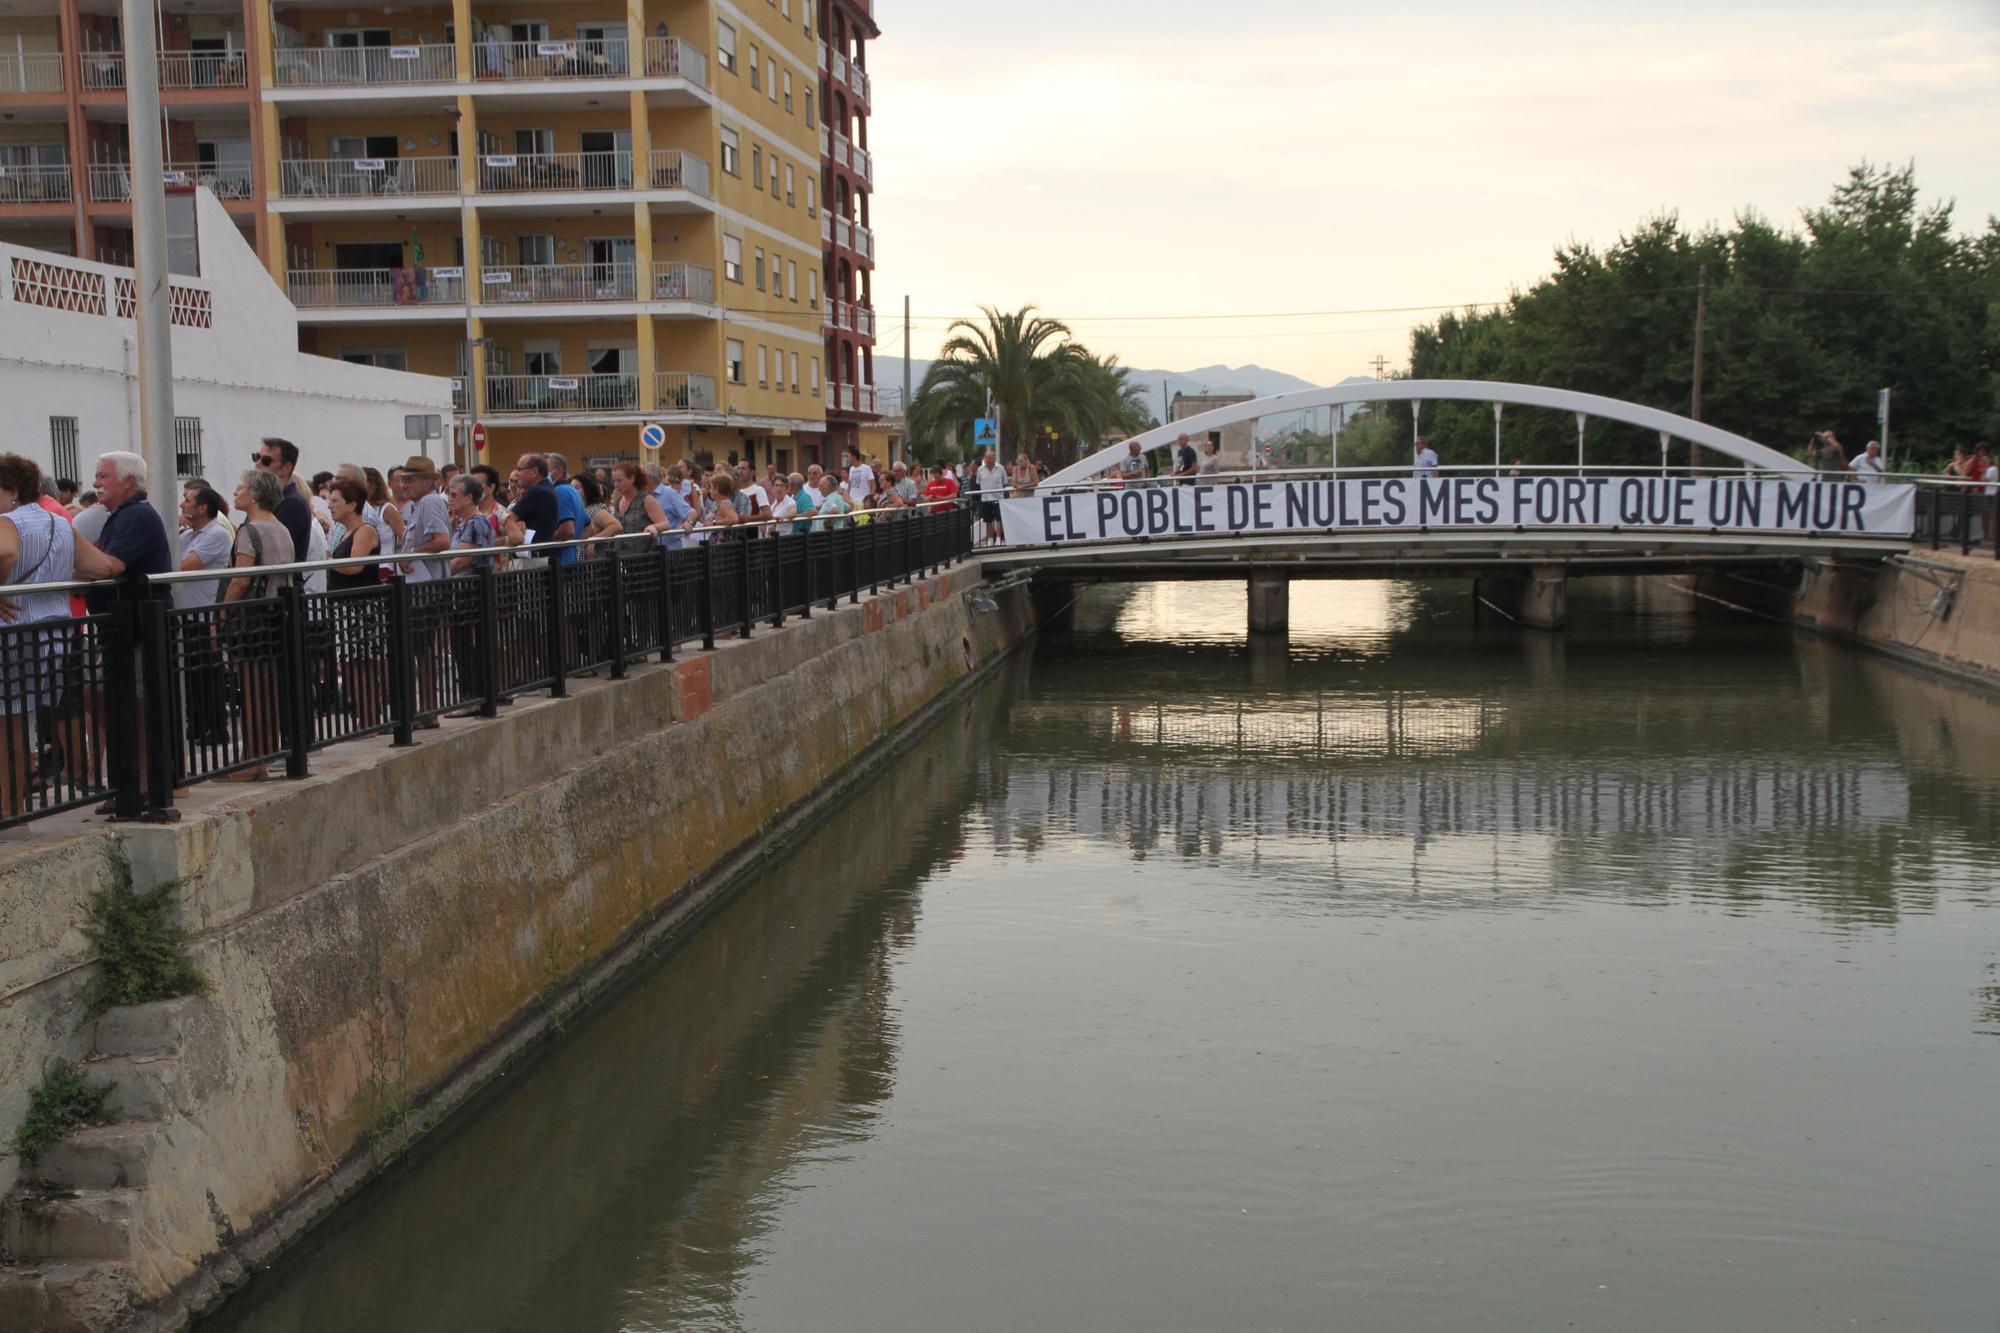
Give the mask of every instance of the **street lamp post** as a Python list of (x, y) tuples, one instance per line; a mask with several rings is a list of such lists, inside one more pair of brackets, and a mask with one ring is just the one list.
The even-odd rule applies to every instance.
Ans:
[(123, 0), (122, 16), (125, 39), (133, 236), (134, 293), (139, 413), (140, 452), (147, 462), (151, 503), (160, 512), (171, 545), (179, 528), (173, 445), (174, 417), (171, 335), (171, 280), (168, 270), (167, 229), (155, 6), (148, 0)]
[(462, 443), (460, 466), (468, 468), (479, 461), (473, 457), (473, 437), (479, 423), (478, 391), (479, 387), (478, 356), (487, 339), (474, 337), (474, 314), (471, 296), (476, 278), (483, 283), (483, 270), (476, 267), (471, 248), (471, 232), (467, 216), (469, 205), (465, 189), (465, 174), (468, 168), (467, 145), (460, 109), (455, 105), (445, 108), (454, 121), (454, 134), (457, 150), (457, 193), (460, 215), (461, 288), (464, 307), (464, 337), (466, 352), (463, 370), (464, 392), (460, 426)]

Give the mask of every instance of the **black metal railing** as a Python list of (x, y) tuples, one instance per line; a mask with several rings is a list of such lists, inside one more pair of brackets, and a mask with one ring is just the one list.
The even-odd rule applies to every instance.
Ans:
[[(768, 625), (936, 571), (969, 553), (973, 542), (970, 510), (884, 514), (863, 525), (779, 535), (767, 527), (719, 530), (678, 550), (643, 535), (502, 549), (509, 566), (428, 580), (403, 573), (415, 557), (378, 557), (386, 578), (378, 584), (307, 594), (294, 579), (331, 562), (163, 577), (115, 585), (118, 597), (102, 613), (0, 627), (0, 694), (7, 718), (0, 736), (0, 827), (95, 803), (123, 818), (170, 818), (175, 788), (262, 770), (303, 778), (314, 750), (387, 732), (401, 745), (445, 713), (494, 715), (518, 693), (543, 689), (562, 695), (573, 675), (623, 676), (631, 664)], [(161, 599), (159, 586), (256, 578), (254, 597), (178, 608)], [(34, 592), (104, 590), (114, 585), (33, 585)]]
[(2000, 498), (1984, 494), (1986, 487), (1970, 484), (1951, 486), (1926, 486), (1918, 488), (1916, 496), (1916, 517), (1913, 542), (1935, 550), (1953, 548), (1966, 555), (1980, 550), (2000, 560)]

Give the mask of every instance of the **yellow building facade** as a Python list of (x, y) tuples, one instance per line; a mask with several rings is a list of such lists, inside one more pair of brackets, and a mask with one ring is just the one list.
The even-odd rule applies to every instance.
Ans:
[[(363, 11), (345, 5), (278, 5), (253, 35), (267, 264), (299, 308), (308, 351), (458, 378), (463, 426), (477, 417), (490, 443), (482, 460), (505, 466), (523, 451), (563, 451), (575, 467), (617, 457), (732, 456), (794, 467), (818, 456), (825, 429), (822, 153), (818, 11), (808, 0), (591, 0), (525, 5), (458, 2)], [(658, 455), (641, 453), (640, 428), (662, 424), (668, 441)]]

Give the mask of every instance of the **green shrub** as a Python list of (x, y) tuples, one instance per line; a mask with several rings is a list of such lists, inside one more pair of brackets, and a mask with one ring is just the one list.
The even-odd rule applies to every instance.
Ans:
[(104, 1104), (111, 1090), (110, 1083), (92, 1083), (74, 1066), (59, 1060), (50, 1064), (42, 1081), (32, 1093), (27, 1116), (13, 1136), (13, 1148), (31, 1166), (43, 1150), (65, 1138), (79, 1125), (102, 1122)]
[(129, 865), (120, 862), (110, 885), (93, 895), (89, 919), (81, 929), (98, 953), (98, 967), (87, 991), (87, 1002), (93, 1016), (120, 1005), (138, 1004), (204, 992), (208, 985), (185, 952), (188, 935), (175, 910), (174, 894), (179, 882), (173, 880), (143, 894), (133, 890)]

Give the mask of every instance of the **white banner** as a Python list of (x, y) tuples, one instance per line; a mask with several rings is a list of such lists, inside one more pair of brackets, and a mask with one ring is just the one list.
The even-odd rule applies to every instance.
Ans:
[(1409, 530), (1605, 529), (1909, 537), (1915, 521), (1915, 487), (1907, 485), (1712, 477), (1585, 476), (1460, 477), (1277, 481), (1193, 486), (1159, 484), (1001, 500), (1005, 539), (1011, 545), (1272, 533)]

